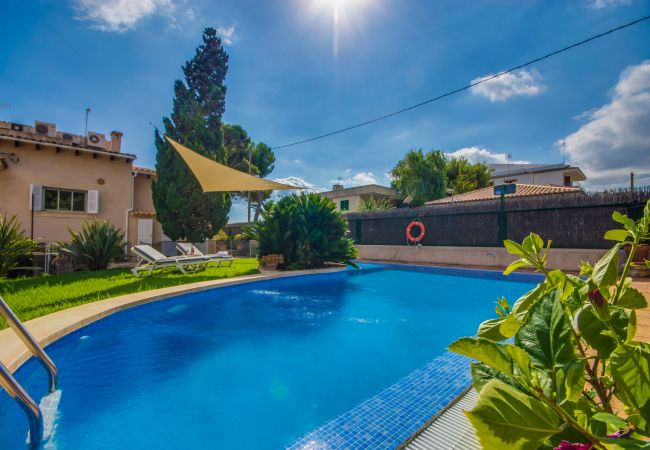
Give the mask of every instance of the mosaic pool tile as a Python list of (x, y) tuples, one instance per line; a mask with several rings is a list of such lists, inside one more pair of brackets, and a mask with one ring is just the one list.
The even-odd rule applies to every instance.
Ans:
[(416, 370), (393, 385), (347, 412), (306, 435), (288, 447), (291, 450), (316, 450), (359, 449), (393, 449), (405, 441), (432, 417), (466, 389), (471, 384), (471, 377), (468, 358), (447, 352), (423, 367)]

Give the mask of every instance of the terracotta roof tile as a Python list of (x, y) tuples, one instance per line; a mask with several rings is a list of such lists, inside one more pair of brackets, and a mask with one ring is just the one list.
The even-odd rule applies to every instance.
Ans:
[[(577, 187), (570, 187), (551, 185), (538, 185), (520, 184), (516, 183), (516, 192), (513, 194), (507, 194), (505, 198), (514, 198), (534, 196), (552, 195), (574, 193), (582, 192), (582, 189)], [(494, 200), (498, 198), (494, 193), (494, 186), (484, 188), (453, 196), (453, 203)], [(425, 205), (433, 205), (448, 204), (452, 203), (452, 196), (428, 202)]]
[(133, 171), (136, 172), (146, 174), (156, 174), (156, 170), (155, 169), (145, 168), (143, 167), (133, 166)]

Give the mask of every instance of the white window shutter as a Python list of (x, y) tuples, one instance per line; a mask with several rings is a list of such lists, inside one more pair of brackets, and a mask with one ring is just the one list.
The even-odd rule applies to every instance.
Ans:
[(40, 211), (42, 208), (42, 190), (43, 192), (42, 186), (38, 185), (30, 184), (30, 193), (29, 206), (29, 210)]
[(153, 243), (153, 219), (138, 219), (138, 244), (149, 244), (149, 245)]
[(97, 214), (99, 211), (99, 191), (95, 190), (89, 190), (87, 198), (87, 213), (93, 214)]

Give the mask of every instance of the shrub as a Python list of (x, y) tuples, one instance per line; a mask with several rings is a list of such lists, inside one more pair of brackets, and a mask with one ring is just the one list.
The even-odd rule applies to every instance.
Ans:
[(122, 247), (125, 236), (123, 232), (108, 222), (93, 220), (91, 223), (84, 222), (80, 231), (76, 232), (69, 230), (71, 237), (71, 242), (66, 250), (72, 254), (87, 266), (91, 270), (98, 270), (105, 269), (112, 260), (122, 255)]
[(0, 278), (5, 277), (10, 270), (18, 266), (20, 260), (30, 256), (35, 247), (35, 242), (24, 236), (20, 223), (14, 215), (8, 218), (6, 214), (0, 217)]
[[(649, 448), (644, 440), (650, 437), (650, 344), (636, 341), (636, 310), (648, 306), (643, 294), (630, 285), (629, 271), (634, 253), (640, 242), (649, 237), (650, 205), (648, 201), (643, 217), (636, 222), (616, 211), (612, 218), (624, 228), (607, 231), (605, 239), (617, 242), (594, 266), (583, 262), (578, 277), (545, 268), (551, 241), (546, 244), (533, 232), (520, 244), (505, 240), (506, 250), (520, 258), (505, 269), (505, 275), (521, 267), (531, 267), (544, 274), (545, 280), (510, 306), (505, 298), (498, 299), (496, 310), (498, 317), (482, 323), (475, 338), (462, 338), (451, 345), (450, 350), (477, 360), (471, 366), (474, 387), (480, 394), (477, 406), (467, 413), (484, 448), (523, 449), (543, 448), (618, 449)], [(619, 277), (618, 253), (625, 246), (632, 248)]]
[(246, 236), (259, 242), (258, 250), (259, 256), (274, 254), (281, 254), (284, 258), (283, 268), (297, 269), (323, 267), (326, 262), (334, 262), (352, 264), (350, 260), (356, 258), (357, 254), (351, 240), (345, 237), (347, 223), (341, 214), (336, 211), (334, 203), (330, 200), (317, 194), (298, 195), (294, 194), (283, 198), (277, 202), (269, 202), (265, 207), (260, 221), (256, 222), (247, 228)]

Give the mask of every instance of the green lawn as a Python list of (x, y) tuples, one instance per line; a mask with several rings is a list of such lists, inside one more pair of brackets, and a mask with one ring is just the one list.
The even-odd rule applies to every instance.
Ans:
[[(211, 267), (199, 272), (185, 275), (177, 271), (156, 271), (152, 277), (136, 279), (128, 269), (115, 269), (90, 272), (79, 272), (61, 275), (14, 279), (15, 280), (0, 279), (0, 294), (20, 319), (24, 321), (81, 304), (127, 294), (196, 282), (233, 277), (243, 275), (258, 273), (258, 261), (254, 258), (239, 258), (234, 260), (232, 267)], [(0, 329), (7, 327), (5, 321), (0, 318)]]

